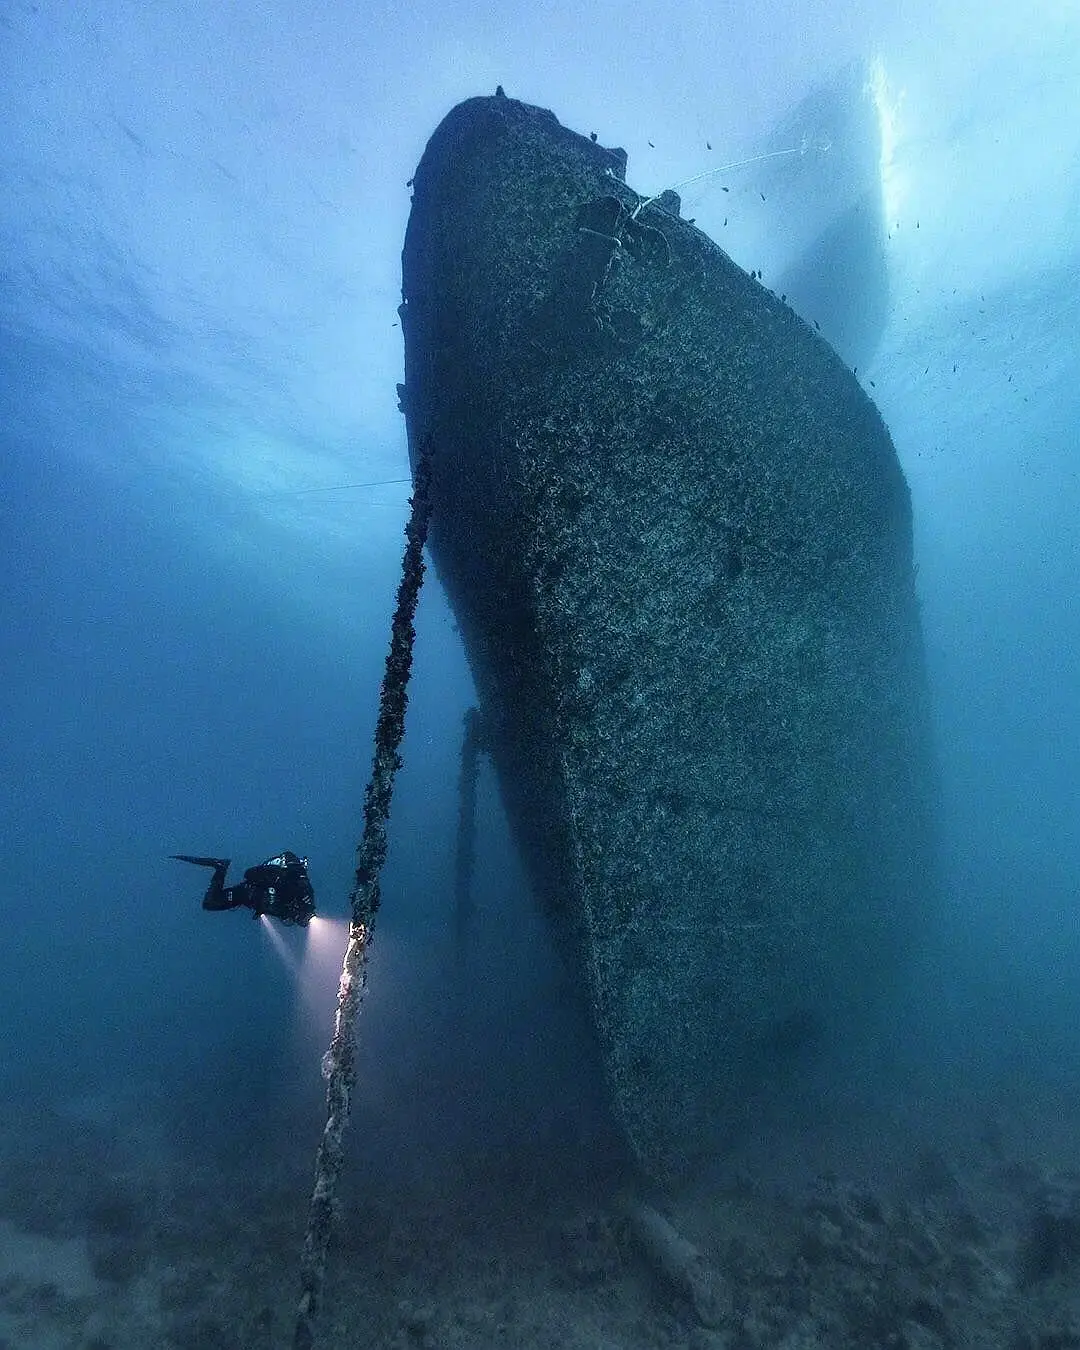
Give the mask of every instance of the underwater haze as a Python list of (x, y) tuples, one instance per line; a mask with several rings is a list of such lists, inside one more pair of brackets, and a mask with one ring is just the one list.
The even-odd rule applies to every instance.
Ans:
[[(0, 0), (0, 816), (5, 914), (0, 983), (0, 1348), (287, 1345), (315, 1150), (324, 1120), (320, 1060), (329, 1039), (411, 484), (399, 384), (401, 259), (413, 173), (430, 134), (454, 103), (497, 87), (628, 153), (627, 183), (648, 196), (678, 186), (684, 214), (824, 333), (882, 412), (911, 488), (920, 597), (941, 777), (944, 903), (916, 940), (910, 1018), (881, 1051), (882, 1084), (826, 1130), (782, 1107), (721, 1159), (720, 1195), (667, 1195), (667, 1212), (726, 1273), (731, 1309), (711, 1322), (636, 1251), (614, 1196), (633, 1171), (609, 1111), (585, 1001), (533, 901), (488, 762), (481, 758), (471, 912), (464, 932), (454, 902), (464, 718), (475, 697), (456, 622), (433, 570), (421, 593), (408, 713), (359, 1040), (360, 1069), (325, 1324), (326, 1346), (1031, 1346), (1080, 1344), (1080, 1180), (1067, 1175), (1080, 1131), (1080, 704), (1080, 13), (1065, 1), (932, 0), (519, 6), (252, 3)], [(209, 874), (170, 855), (231, 857), (231, 877), (287, 848), (308, 857), (322, 923), (304, 931), (200, 907)], [(917, 1294), (896, 1292), (895, 1187), (924, 1248)], [(881, 1221), (833, 1196), (832, 1240), (806, 1191), (825, 1172), (872, 1195)], [(876, 1293), (853, 1313), (855, 1247)], [(789, 1259), (810, 1292), (796, 1301), (774, 1270)]]

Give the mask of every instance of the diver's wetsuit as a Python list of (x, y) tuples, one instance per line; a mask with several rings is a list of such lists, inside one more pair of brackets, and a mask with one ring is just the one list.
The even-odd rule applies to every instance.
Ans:
[(307, 861), (289, 850), (245, 871), (243, 881), (227, 888), (224, 883), (230, 860), (174, 855), (181, 860), (214, 867), (214, 872), (202, 903), (204, 909), (217, 911), (243, 907), (251, 908), (255, 917), (268, 914), (287, 924), (306, 925), (315, 913), (314, 892), (307, 870)]

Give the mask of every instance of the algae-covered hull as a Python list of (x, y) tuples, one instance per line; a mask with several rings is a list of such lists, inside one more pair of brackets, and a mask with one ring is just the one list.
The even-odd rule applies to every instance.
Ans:
[(712, 1145), (717, 1121), (761, 1066), (854, 1024), (910, 946), (932, 877), (932, 770), (912, 554), (909, 494), (886, 429), (856, 380), (815, 332), (679, 215), (674, 197), (646, 204), (624, 184), (625, 156), (561, 127), (551, 114), (500, 96), (460, 104), (436, 130), (418, 167), (404, 256), (405, 409), (412, 452), (430, 444), (436, 473), (432, 553), (461, 625), (512, 826), (560, 940), (587, 986), (616, 1111), (641, 1162), (655, 1173), (681, 1167)]

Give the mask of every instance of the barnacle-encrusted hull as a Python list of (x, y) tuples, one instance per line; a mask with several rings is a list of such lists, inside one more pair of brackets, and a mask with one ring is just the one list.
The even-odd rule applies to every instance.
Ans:
[(622, 183), (626, 157), (562, 128), (551, 114), (498, 96), (460, 104), (436, 130), (419, 165), (404, 255), (405, 409), (413, 452), (427, 439), (435, 450), (434, 558), (460, 622), (510, 818), (539, 893), (588, 990), (616, 1111), (643, 1165), (657, 1173), (680, 1168), (712, 1145), (718, 1124), (757, 1079), (860, 1022), (909, 949), (933, 881), (933, 773), (912, 554), (910, 498), (887, 431), (857, 381), (816, 334), (666, 203), (645, 205)]

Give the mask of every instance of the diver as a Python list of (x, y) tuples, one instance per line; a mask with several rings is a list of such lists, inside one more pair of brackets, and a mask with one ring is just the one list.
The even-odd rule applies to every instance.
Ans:
[(214, 872), (202, 902), (204, 910), (218, 911), (243, 907), (252, 909), (254, 919), (266, 914), (288, 925), (306, 926), (315, 914), (314, 892), (307, 870), (308, 859), (286, 851), (246, 870), (242, 881), (226, 888), (224, 881), (231, 860), (188, 855), (171, 855), (174, 859), (201, 866), (212, 867)]

